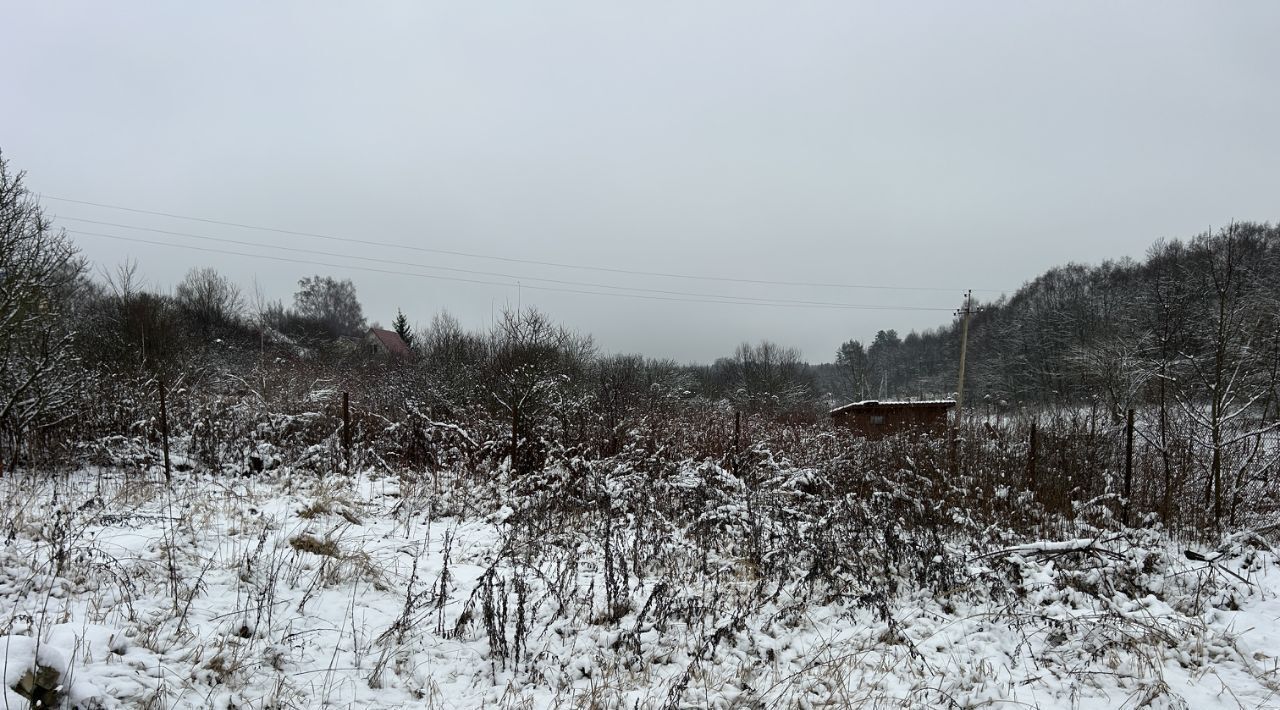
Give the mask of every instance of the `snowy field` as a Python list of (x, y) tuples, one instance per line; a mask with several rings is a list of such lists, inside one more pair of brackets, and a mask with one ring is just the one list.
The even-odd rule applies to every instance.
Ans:
[[(1081, 539), (994, 544), (946, 538), (942, 553), (958, 560), (954, 577), (929, 589), (910, 583), (910, 570), (884, 568), (891, 592), (862, 597), (830, 593), (804, 568), (782, 578), (759, 573), (746, 558), (697, 551), (696, 530), (616, 522), (631, 539), (614, 546), (562, 519), (535, 530), (520, 521), (519, 487), (462, 480), (410, 480), (391, 475), (217, 477), (182, 473), (167, 487), (158, 478), (112, 471), (85, 471), (73, 475), (0, 478), (4, 542), (0, 550), (0, 635), (8, 708), (24, 708), (41, 682), (60, 690), (54, 701), (81, 708), (319, 708), (767, 707), (1280, 708), (1280, 578), (1272, 531), (1235, 534), (1217, 547), (1196, 550), (1217, 562), (1194, 561), (1157, 532), (1123, 531)], [(656, 550), (641, 563), (633, 549)]]

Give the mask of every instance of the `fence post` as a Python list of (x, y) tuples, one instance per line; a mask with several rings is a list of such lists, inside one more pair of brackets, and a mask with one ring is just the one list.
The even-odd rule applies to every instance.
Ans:
[(741, 411), (735, 411), (734, 426), (734, 432), (732, 445), (731, 464), (731, 469), (734, 475), (738, 475), (739, 465), (739, 455), (741, 436)]
[(171, 483), (171, 470), (169, 436), (169, 428), (167, 418), (166, 387), (163, 379), (159, 381), (159, 392), (161, 423), (162, 441), (163, 458), (165, 477), (166, 483)]
[(1123, 524), (1128, 526), (1130, 522), (1130, 514), (1132, 490), (1133, 458), (1134, 433), (1135, 425), (1135, 410), (1130, 408), (1127, 412), (1126, 428), (1125, 426), (1126, 445), (1124, 479), (1124, 502), (1122, 520)]
[(1031, 421), (1027, 468), (1027, 480), (1026, 482), (1028, 489), (1034, 492), (1036, 489), (1037, 467), (1037, 448), (1038, 444), (1037, 433), (1037, 420), (1033, 418)]
[(344, 457), (347, 473), (350, 473), (351, 465), (351, 429), (349, 407), (349, 392), (343, 391), (343, 434), (342, 443), (344, 451)]

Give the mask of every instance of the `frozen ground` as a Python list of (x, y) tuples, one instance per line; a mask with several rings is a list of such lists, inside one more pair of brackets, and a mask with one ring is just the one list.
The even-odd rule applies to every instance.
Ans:
[[(238, 478), (183, 475), (168, 487), (134, 474), (86, 471), (70, 476), (0, 478), (4, 542), (0, 553), (0, 634), (8, 708), (27, 707), (15, 689), (34, 668), (56, 672), (66, 702), (77, 707), (225, 708), (534, 707), (767, 707), (1280, 708), (1280, 572), (1266, 535), (1238, 535), (1206, 554), (1227, 553), (1215, 564), (1193, 561), (1155, 532), (985, 548), (949, 543), (964, 560), (965, 575), (943, 591), (923, 591), (904, 584), (893, 597), (867, 605), (798, 584), (769, 585), (741, 560), (689, 555), (670, 534), (652, 544), (672, 546), (670, 567), (662, 576), (628, 573), (609, 557), (622, 553), (564, 528), (545, 530), (546, 544), (573, 541), (572, 565), (539, 554), (543, 538), (511, 535), (508, 520), (519, 503), (493, 487), (366, 476), (318, 480), (314, 476)], [(686, 589), (671, 590), (670, 579), (687, 579)]]

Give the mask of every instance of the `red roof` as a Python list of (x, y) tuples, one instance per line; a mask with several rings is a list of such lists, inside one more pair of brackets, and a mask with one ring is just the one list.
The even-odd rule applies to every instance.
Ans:
[(835, 408), (830, 411), (832, 415), (849, 411), (887, 408), (898, 409), (929, 409), (938, 408), (945, 409), (955, 406), (955, 400), (916, 400), (900, 401), (867, 400), (848, 404)]
[(412, 353), (407, 345), (395, 331), (375, 328), (371, 328), (369, 332), (373, 335), (388, 353), (396, 356), (408, 358)]

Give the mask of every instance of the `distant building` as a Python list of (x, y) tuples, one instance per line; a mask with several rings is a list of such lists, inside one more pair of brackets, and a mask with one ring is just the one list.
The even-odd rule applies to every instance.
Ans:
[(946, 431), (948, 420), (948, 410), (956, 405), (953, 400), (899, 401), (886, 401), (868, 400), (845, 405), (831, 410), (830, 414), (834, 423), (851, 429), (869, 438), (877, 438), (888, 434), (912, 431), (941, 434)]
[(376, 328), (370, 328), (364, 339), (365, 343), (373, 352), (395, 358), (408, 359), (412, 358), (412, 352), (408, 346), (395, 331)]

